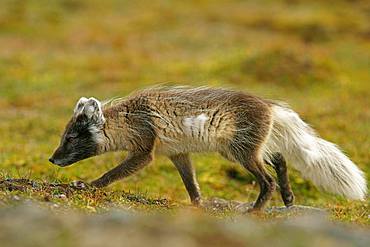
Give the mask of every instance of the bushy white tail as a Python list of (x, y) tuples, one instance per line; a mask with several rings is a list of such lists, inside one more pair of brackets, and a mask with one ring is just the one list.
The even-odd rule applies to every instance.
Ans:
[(281, 153), (292, 166), (301, 172), (302, 176), (311, 180), (316, 185), (322, 187), (327, 191), (342, 195), (350, 199), (365, 199), (367, 191), (367, 187), (363, 172), (334, 144), (319, 138), (311, 127), (306, 124), (295, 112), (287, 107), (276, 105), (273, 108), (273, 125), (271, 133), (263, 148), (264, 159), (270, 160), (273, 154), (277, 152)]

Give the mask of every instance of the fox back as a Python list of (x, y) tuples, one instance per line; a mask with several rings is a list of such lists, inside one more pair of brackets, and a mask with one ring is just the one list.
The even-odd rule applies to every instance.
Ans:
[[(141, 131), (151, 132), (151, 136), (155, 137), (155, 152), (168, 155), (179, 153), (213, 151), (219, 151), (226, 145), (233, 140), (238, 132), (245, 132), (243, 139), (247, 138), (249, 142), (258, 144), (258, 133), (265, 136), (269, 130), (264, 130), (260, 127), (264, 125), (267, 129), (271, 122), (271, 118), (267, 103), (256, 97), (222, 89), (196, 88), (198, 89), (181, 89), (151, 90), (142, 92), (127, 99), (119, 103), (107, 108), (107, 112), (119, 112), (123, 108), (128, 112), (125, 116), (125, 122), (137, 122), (131, 125), (127, 132), (128, 139), (136, 139)], [(244, 118), (248, 114), (248, 119)]]

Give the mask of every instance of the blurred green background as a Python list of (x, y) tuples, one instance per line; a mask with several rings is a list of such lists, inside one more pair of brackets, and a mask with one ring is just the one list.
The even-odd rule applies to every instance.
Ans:
[[(57, 145), (65, 124), (71, 116), (76, 101), (83, 96), (104, 99), (126, 95), (135, 90), (162, 83), (173, 85), (204, 85), (229, 87), (250, 92), (264, 97), (286, 101), (327, 140), (337, 143), (366, 174), (370, 177), (370, 17), (369, 1), (270, 0), (240, 1), (233, 0), (215, 1), (176, 1), (62, 0), (58, 1), (36, 0), (0, 0), (0, 177), (25, 177), (39, 180), (68, 182), (78, 180), (90, 181), (116, 165), (125, 155), (120, 153), (110, 154), (84, 161), (64, 169), (49, 164), (47, 160)], [(258, 193), (254, 178), (239, 167), (213, 154), (193, 155), (202, 191), (205, 197), (215, 196), (244, 201), (253, 201)], [(166, 158), (158, 157), (153, 164), (137, 174), (112, 186), (110, 190), (122, 190), (146, 194), (152, 197), (163, 197), (185, 204), (189, 202), (178, 173)], [(291, 179), (298, 203), (330, 208), (335, 219), (369, 223), (369, 202), (352, 202), (320, 191), (292, 170)], [(277, 192), (271, 204), (282, 205)], [(92, 201), (90, 206), (100, 206)]]

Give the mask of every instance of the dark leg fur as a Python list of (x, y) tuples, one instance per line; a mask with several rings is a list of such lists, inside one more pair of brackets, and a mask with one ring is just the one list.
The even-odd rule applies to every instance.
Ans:
[(152, 159), (152, 154), (150, 153), (129, 153), (128, 157), (119, 165), (113, 169), (104, 174), (102, 177), (90, 183), (94, 186), (99, 188), (107, 186), (113, 182), (128, 176), (132, 174), (146, 166), (148, 164), (149, 164)]
[(196, 179), (196, 176), (195, 171), (191, 163), (191, 161), (188, 154), (179, 154), (177, 155), (169, 157), (174, 164), (179, 172), (183, 182), (187, 190), (190, 197), (191, 201), (194, 205), (199, 205), (201, 201), (201, 195), (198, 183)]
[(274, 180), (267, 172), (264, 167), (264, 166), (263, 162), (258, 160), (254, 158), (251, 158), (253, 159), (240, 161), (241, 164), (256, 177), (260, 187), (260, 193), (254, 205), (253, 209), (258, 210), (262, 209), (269, 200), (271, 199), (272, 195), (276, 188), (276, 185)]
[(268, 174), (264, 167), (264, 163), (261, 159), (260, 161), (255, 154), (249, 154), (245, 152), (239, 152), (237, 155), (233, 154), (234, 157), (231, 160), (229, 155), (225, 155), (225, 153), (221, 152), (221, 156), (222, 155), (232, 161), (236, 161), (238, 162), (256, 177), (258, 183), (260, 188), (260, 193), (256, 201), (252, 210), (259, 210), (263, 208), (267, 202), (271, 199), (272, 195), (276, 188), (276, 184), (272, 176)]
[(276, 153), (271, 160), (271, 162), (277, 174), (278, 182), (282, 199), (283, 200), (286, 207), (289, 207), (293, 205), (294, 199), (294, 195), (291, 188), (289, 181), (289, 179), (287, 169), (286, 162), (284, 158), (280, 153)]

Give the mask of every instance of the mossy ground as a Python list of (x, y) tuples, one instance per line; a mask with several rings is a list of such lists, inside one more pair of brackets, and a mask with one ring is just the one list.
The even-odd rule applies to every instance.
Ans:
[[(69, 183), (74, 180), (92, 181), (124, 158), (124, 153), (109, 154), (86, 160), (67, 168), (59, 168), (48, 163), (48, 158), (58, 144), (59, 138), (77, 100), (82, 96), (92, 96), (103, 99), (126, 95), (132, 91), (156, 84), (225, 86), (251, 92), (264, 97), (286, 101), (326, 139), (338, 144), (365, 173), (369, 182), (370, 170), (370, 103), (369, 44), (370, 24), (367, 1), (306, 1), (302, 0), (278, 1), (97, 1), (33, 1), (3, 0), (0, 6), (0, 178), (28, 178), (38, 181)], [(97, 196), (80, 192), (66, 199), (50, 197), (64, 205), (98, 212), (103, 204), (125, 205), (151, 210), (154, 206), (126, 201), (123, 191), (146, 198), (166, 198), (170, 204), (180, 208), (189, 204), (182, 182), (173, 165), (164, 157), (156, 157), (155, 162), (139, 173), (113, 185)], [(193, 158), (204, 197), (221, 197), (229, 200), (254, 201), (259, 190), (253, 178), (237, 165), (224, 160), (215, 154), (195, 154)], [(297, 172), (291, 171), (290, 176), (297, 203), (329, 209), (334, 220), (369, 224), (369, 198), (364, 202), (354, 202), (319, 191), (310, 182), (303, 180)], [(0, 190), (1, 204), (10, 204), (14, 195), (44, 200), (46, 194)], [(280, 198), (276, 192), (270, 205), (282, 205)]]

